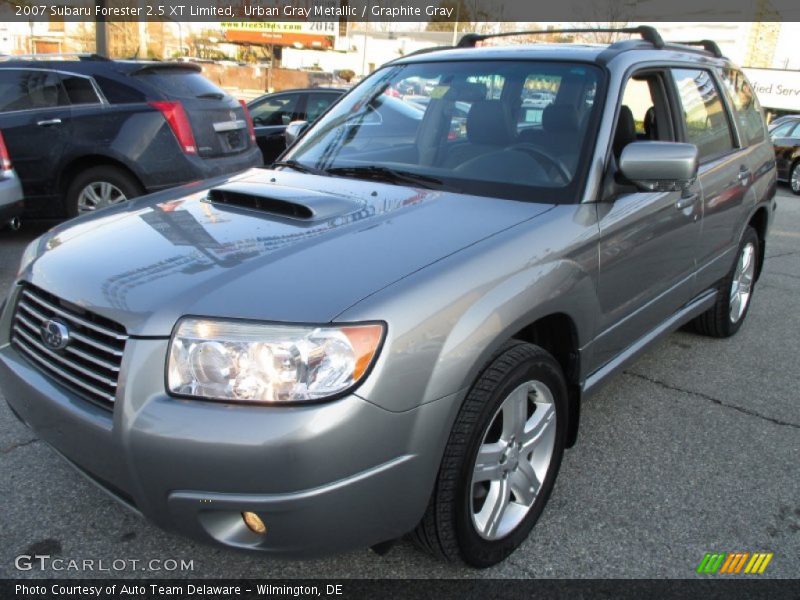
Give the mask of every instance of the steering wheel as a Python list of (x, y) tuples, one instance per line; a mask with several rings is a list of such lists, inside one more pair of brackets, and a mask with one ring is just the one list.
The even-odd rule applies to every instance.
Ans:
[(549, 167), (559, 175), (565, 185), (571, 181), (572, 176), (569, 170), (560, 159), (550, 156), (533, 144), (523, 142), (508, 147), (507, 150), (519, 150), (530, 155), (536, 160), (541, 163), (546, 163), (544, 168)]

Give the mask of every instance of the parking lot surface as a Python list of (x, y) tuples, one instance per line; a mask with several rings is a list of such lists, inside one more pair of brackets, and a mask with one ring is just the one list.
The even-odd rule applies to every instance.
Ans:
[[(695, 569), (706, 552), (774, 552), (764, 577), (796, 577), (800, 571), (800, 395), (798, 391), (800, 342), (800, 201), (782, 186), (778, 196), (778, 212), (767, 245), (765, 268), (756, 289), (748, 319), (736, 338), (717, 341), (682, 331), (669, 336), (583, 405), (581, 429), (576, 447), (567, 452), (550, 502), (528, 541), (503, 564), (481, 571), (438, 563), (403, 541), (381, 558), (367, 549), (324, 559), (292, 562), (200, 544), (163, 531), (127, 511), (80, 476), (12, 416), (4, 401), (0, 401), (0, 577), (226, 577), (414, 578), (431, 577), (685, 578), (695, 576)], [(25, 244), (45, 229), (28, 223), (21, 232), (0, 231), (0, 294), (6, 295)], [(65, 559), (58, 571), (48, 566), (19, 572), (14, 557), (35, 554)], [(70, 561), (94, 560), (94, 570), (70, 569)], [(172, 570), (169, 560), (191, 562), (191, 568)], [(110, 567), (115, 560), (127, 561), (120, 571)]]

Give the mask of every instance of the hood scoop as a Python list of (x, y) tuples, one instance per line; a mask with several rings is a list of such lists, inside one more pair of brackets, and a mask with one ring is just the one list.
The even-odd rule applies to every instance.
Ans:
[(309, 222), (323, 221), (335, 217), (354, 212), (362, 208), (365, 204), (350, 197), (337, 194), (319, 192), (312, 190), (264, 183), (244, 182), (233, 182), (209, 190), (206, 200), (216, 205), (231, 206), (257, 211), (262, 213), (295, 220)]

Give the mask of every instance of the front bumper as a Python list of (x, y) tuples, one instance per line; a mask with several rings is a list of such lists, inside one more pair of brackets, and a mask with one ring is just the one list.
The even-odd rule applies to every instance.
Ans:
[[(164, 393), (163, 373), (168, 339), (131, 339), (126, 347), (115, 406), (111, 409), (92, 404), (58, 385), (19, 354), (7, 339), (0, 339), (0, 386), (11, 409), (44, 440), (99, 485), (161, 526), (197, 539), (287, 555), (310, 556), (377, 544), (411, 531), (421, 517), (429, 499), (448, 429), (454, 395), (400, 414), (389, 412), (353, 395), (328, 403), (293, 407), (246, 406), (173, 399)], [(242, 511), (258, 512), (267, 527), (266, 535), (253, 534), (242, 522)], [(8, 314), (2, 330), (6, 338)]]

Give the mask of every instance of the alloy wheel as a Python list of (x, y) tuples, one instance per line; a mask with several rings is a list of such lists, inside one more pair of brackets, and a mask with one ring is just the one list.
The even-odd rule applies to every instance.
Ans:
[(528, 381), (515, 388), (502, 403), (489, 424), (478, 451), (471, 482), (471, 515), (474, 528), (481, 537), (488, 540), (497, 540), (511, 533), (523, 520), (535, 502), (550, 466), (554, 450), (556, 430), (556, 412), (552, 391), (540, 381)]
[(742, 248), (733, 277), (730, 290), (729, 305), (730, 311), (729, 315), (732, 323), (738, 322), (743, 316), (748, 304), (751, 294), (755, 270), (755, 247), (753, 243), (748, 243)]
[(105, 181), (97, 181), (87, 184), (81, 191), (78, 197), (78, 213), (90, 212), (123, 202), (128, 199), (123, 192), (115, 185)]
[(792, 168), (790, 179), (790, 184), (792, 191), (796, 194), (800, 194), (800, 162)]

